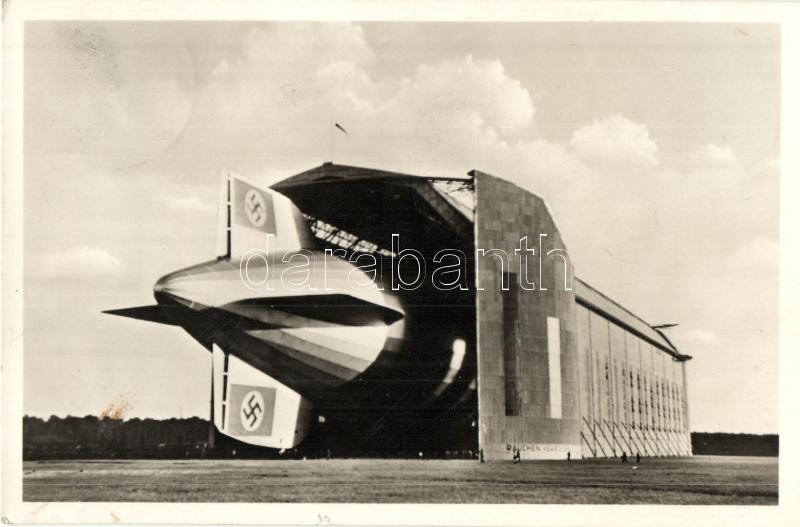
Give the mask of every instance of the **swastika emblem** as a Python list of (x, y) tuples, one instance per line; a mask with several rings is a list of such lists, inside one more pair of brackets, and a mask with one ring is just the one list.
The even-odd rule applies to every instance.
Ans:
[(226, 431), (235, 437), (251, 435), (268, 436), (272, 434), (273, 423), (275, 415), (276, 393), (276, 387), (244, 385), (231, 383), (228, 401), (230, 410), (229, 419), (225, 424)]
[(261, 193), (254, 189), (251, 189), (246, 192), (244, 199), (244, 207), (246, 215), (252, 225), (258, 228), (262, 227), (265, 223), (267, 219), (267, 207)]
[(243, 428), (249, 432), (258, 428), (261, 423), (265, 410), (264, 400), (262, 394), (257, 390), (251, 390), (246, 394), (242, 400), (240, 408), (240, 415)]

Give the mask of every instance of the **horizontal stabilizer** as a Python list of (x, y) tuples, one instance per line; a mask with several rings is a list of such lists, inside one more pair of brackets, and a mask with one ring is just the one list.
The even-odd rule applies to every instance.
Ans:
[(221, 308), (234, 312), (244, 313), (248, 306), (265, 307), (308, 319), (327, 323), (351, 326), (362, 326), (380, 324), (389, 325), (405, 317), (403, 311), (398, 308), (372, 303), (357, 297), (341, 294), (326, 294), (314, 295), (303, 295), (257, 298), (230, 304)]
[(150, 306), (144, 306), (103, 311), (103, 313), (108, 314), (171, 325), (181, 325), (178, 314), (186, 309), (182, 306), (148, 305)]

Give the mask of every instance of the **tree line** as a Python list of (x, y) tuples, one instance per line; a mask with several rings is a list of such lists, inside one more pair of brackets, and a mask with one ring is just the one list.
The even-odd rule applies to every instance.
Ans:
[[(47, 419), (28, 416), (23, 417), (23, 460), (50, 459), (169, 458), (245, 457), (249, 458), (324, 457), (359, 457), (386, 456), (387, 452), (333, 452), (329, 449), (294, 449), (288, 452), (251, 446), (213, 432), (213, 442), (209, 444), (210, 430), (208, 421), (199, 417), (160, 419), (122, 419), (108, 416), (102, 417), (88, 415), (83, 417), (68, 416), (64, 417), (52, 416)], [(774, 434), (765, 435), (692, 432), (693, 454), (701, 455), (778, 456), (779, 438)], [(463, 452), (443, 453), (431, 457), (464, 457)], [(398, 451), (389, 457), (409, 455)]]

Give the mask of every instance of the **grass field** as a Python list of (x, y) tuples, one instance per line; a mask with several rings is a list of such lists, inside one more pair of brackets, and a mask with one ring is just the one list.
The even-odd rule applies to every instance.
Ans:
[(459, 460), (235, 460), (204, 460), (170, 461), (161, 460), (33, 461), (24, 463), (23, 494), (24, 501), (150, 501), (173, 502), (267, 502), (428, 503), (636, 503), (663, 504), (778, 504), (778, 458), (695, 456), (681, 459), (647, 459), (634, 470), (634, 464), (624, 465), (612, 460), (554, 461), (528, 461), (515, 466), (510, 462), (487, 463)]

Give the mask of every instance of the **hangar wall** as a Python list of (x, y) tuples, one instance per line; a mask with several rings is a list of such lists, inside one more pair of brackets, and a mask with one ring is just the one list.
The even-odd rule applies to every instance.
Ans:
[(579, 366), (582, 390), (581, 397), (581, 433), (583, 457), (612, 457), (621, 455), (623, 451), (630, 455), (638, 452), (645, 456), (679, 456), (692, 455), (685, 390), (684, 362), (678, 362), (668, 353), (596, 312), (582, 305), (577, 305)]
[[(475, 241), (477, 249), (500, 249), (510, 256), (507, 269), (496, 256), (476, 256), (479, 430), (479, 444), (486, 460), (511, 459), (514, 450), (518, 448), (523, 459), (564, 459), (568, 452), (577, 457), (580, 453), (580, 414), (575, 293), (564, 288), (564, 260), (554, 255), (542, 259), (542, 276), (546, 292), (540, 289), (537, 259), (529, 258), (528, 267), (538, 290), (522, 290), (521, 285), (520, 260), (514, 251), (520, 247), (520, 239), (527, 236), (530, 248), (535, 246), (537, 256), (539, 234), (547, 234), (545, 250), (566, 247), (542, 199), (498, 178), (474, 171), (475, 199)], [(505, 273), (510, 283), (507, 291), (500, 288)], [(567, 274), (572, 277), (571, 262)]]
[[(568, 275), (574, 279), (573, 290), (565, 290), (563, 259), (546, 255), (542, 260), (542, 284), (538, 283), (538, 235), (547, 234), (545, 250), (566, 247), (542, 199), (503, 180), (473, 170), (475, 209), (474, 223), (476, 248), (487, 252), (476, 256), (479, 445), (486, 460), (511, 459), (516, 448), (523, 459), (563, 459), (567, 457), (616, 457), (625, 452), (630, 456), (682, 456), (691, 455), (684, 361), (691, 357), (681, 355), (662, 334), (615, 302), (573, 277), (571, 261)], [(537, 252), (537, 258), (528, 260), (537, 290), (522, 290), (520, 259), (515, 252), (525, 235)], [(510, 256), (504, 269), (497, 257), (488, 256), (491, 249), (500, 249)], [(510, 281), (507, 291), (500, 286), (504, 277)]]

